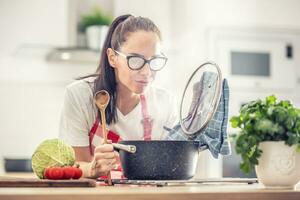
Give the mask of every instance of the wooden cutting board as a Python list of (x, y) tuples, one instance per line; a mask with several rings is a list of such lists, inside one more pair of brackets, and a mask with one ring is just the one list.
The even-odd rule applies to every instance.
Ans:
[(76, 180), (50, 180), (46, 179), (30, 178), (22, 178), (4, 177), (0, 177), (0, 187), (96, 187), (96, 180), (83, 178)]

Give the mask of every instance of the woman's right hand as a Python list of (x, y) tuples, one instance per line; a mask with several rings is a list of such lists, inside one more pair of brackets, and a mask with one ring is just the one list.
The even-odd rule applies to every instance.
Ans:
[(97, 178), (101, 176), (107, 175), (112, 169), (116, 168), (117, 160), (119, 156), (119, 155), (114, 149), (112, 144), (102, 144), (98, 146), (97, 146), (94, 151), (94, 156), (93, 160), (90, 164), (89, 177)]

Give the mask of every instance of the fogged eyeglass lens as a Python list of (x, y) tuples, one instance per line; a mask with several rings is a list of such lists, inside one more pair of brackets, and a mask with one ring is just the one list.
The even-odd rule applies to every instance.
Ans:
[(128, 61), (129, 67), (132, 69), (137, 69), (141, 68), (144, 64), (145, 61), (141, 58), (139, 57), (130, 57)]
[(156, 59), (152, 59), (150, 63), (150, 68), (153, 70), (158, 70), (162, 69), (165, 65), (166, 63), (166, 59), (164, 58), (154, 58)]

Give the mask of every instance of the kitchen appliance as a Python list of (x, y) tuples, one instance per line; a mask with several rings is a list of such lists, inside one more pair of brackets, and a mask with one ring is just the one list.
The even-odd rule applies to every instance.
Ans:
[(4, 167), (6, 172), (32, 172), (31, 161), (31, 159), (23, 158), (18, 158), (6, 157), (8, 158), (4, 158)]
[(295, 89), (297, 78), (296, 71), (298, 63), (296, 55), (294, 52), (300, 43), (299, 37), (299, 33), (286, 30), (261, 28), (239, 28), (235, 27), (227, 28), (219, 28), (215, 27), (208, 30), (207, 38), (209, 50), (207, 56), (222, 65), (222, 74), (229, 80), (232, 89), (252, 89), (256, 91), (260, 89)]
[[(127, 145), (131, 145), (136, 147), (136, 153), (129, 153), (128, 151), (120, 150), (120, 158), (125, 177), (131, 180), (186, 180), (192, 178), (196, 171), (199, 151), (206, 149), (206, 145), (200, 145), (199, 142), (191, 141), (154, 140), (150, 141), (121, 141), (120, 144)], [(222, 77), (220, 69), (215, 63), (208, 62), (199, 66), (192, 74), (187, 83), (184, 91), (181, 103), (180, 124), (187, 137), (192, 137), (200, 132), (207, 124), (214, 114), (219, 103), (220, 99), (222, 84)]]

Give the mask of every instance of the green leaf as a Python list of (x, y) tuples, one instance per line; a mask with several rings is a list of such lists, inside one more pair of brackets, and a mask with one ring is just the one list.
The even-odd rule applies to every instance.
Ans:
[(288, 108), (292, 106), (291, 102), (286, 100), (283, 100), (279, 102), (279, 105), (285, 108)]
[(245, 174), (249, 174), (249, 173), (251, 170), (251, 164), (248, 162), (242, 162), (240, 165), (240, 167), (241, 171), (245, 173)]
[(287, 138), (286, 144), (288, 144), (290, 146), (294, 144), (298, 144), (300, 140), (299, 134), (294, 133), (290, 132), (287, 132), (288, 140)]
[(272, 134), (278, 131), (278, 128), (271, 120), (267, 119), (263, 119), (261, 120), (256, 123), (256, 128), (254, 129), (258, 131), (259, 132), (263, 132), (261, 133), (268, 134), (266, 133)]
[(276, 102), (276, 97), (273, 95), (269, 96), (266, 98), (266, 104), (269, 105), (274, 105)]
[(294, 125), (294, 121), (293, 118), (289, 117), (291, 118), (287, 118), (284, 124), (288, 130), (291, 130), (292, 129)]
[(253, 146), (249, 148), (250, 150), (247, 155), (248, 157), (252, 157), (255, 151), (256, 146)]
[(270, 106), (267, 110), (267, 114), (270, 116), (272, 116), (275, 108), (274, 106)]
[(234, 129), (235, 128), (239, 127), (240, 120), (238, 116), (233, 116), (230, 120), (231, 125)]

